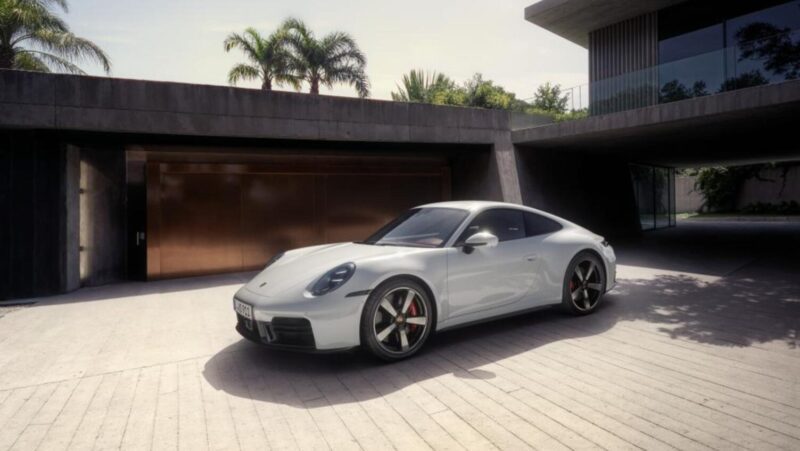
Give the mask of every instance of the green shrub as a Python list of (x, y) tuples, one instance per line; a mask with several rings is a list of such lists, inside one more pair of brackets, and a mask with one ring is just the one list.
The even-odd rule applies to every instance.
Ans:
[(791, 201), (784, 201), (780, 203), (775, 203), (757, 202), (748, 204), (741, 209), (741, 213), (752, 214), (768, 214), (791, 215), (795, 215), (800, 214), (800, 204), (793, 200)]

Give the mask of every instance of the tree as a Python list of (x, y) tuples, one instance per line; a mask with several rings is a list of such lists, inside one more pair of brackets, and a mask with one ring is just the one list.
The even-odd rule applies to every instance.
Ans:
[(753, 70), (740, 74), (739, 76), (726, 79), (720, 86), (718, 92), (722, 92), (744, 88), (764, 85), (769, 83), (769, 80), (761, 74), (760, 70)]
[(56, 7), (68, 12), (67, 0), (0, 0), (0, 69), (16, 69), (45, 72), (58, 71), (81, 74), (86, 73), (74, 62), (85, 60), (94, 61), (100, 63), (107, 74), (110, 70), (110, 59), (98, 46), (90, 41), (73, 34), (66, 23), (53, 12), (52, 7)]
[(398, 91), (390, 93), (394, 101), (425, 103), (458, 105), (462, 104), (464, 98), (463, 93), (458, 93), (458, 88), (453, 80), (443, 74), (434, 72), (427, 73), (422, 70), (412, 70), (407, 74), (403, 75), (401, 84), (397, 86)]
[(242, 34), (232, 33), (224, 40), (224, 48), (226, 52), (236, 49), (240, 49), (251, 62), (236, 64), (230, 71), (228, 77), (229, 84), (235, 85), (239, 80), (261, 80), (263, 90), (271, 90), (274, 83), (279, 86), (286, 84), (290, 85), (296, 89), (300, 88), (300, 79), (293, 71), (293, 56), (289, 48), (287, 23), (283, 23), (275, 32), (264, 38), (254, 28), (247, 28)]
[(562, 93), (560, 85), (553, 85), (549, 82), (539, 86), (534, 94), (533, 107), (539, 110), (553, 113), (562, 114), (567, 111), (567, 104), (569, 99), (567, 95)]
[(691, 89), (685, 86), (685, 85), (676, 79), (666, 82), (661, 88), (659, 94), (659, 99), (660, 103), (665, 103), (688, 99), (691, 98), (709, 95), (705, 81), (699, 80), (694, 82)]
[(318, 40), (315, 35), (303, 22), (296, 19), (288, 19), (285, 23), (288, 35), (287, 40), (293, 51), (293, 68), (297, 76), (310, 84), (310, 93), (319, 95), (319, 87), (321, 83), (332, 89), (333, 84), (342, 83), (349, 84), (355, 88), (359, 96), (363, 98), (369, 96), (369, 81), (365, 72), (366, 62), (366, 57), (349, 34), (342, 32), (333, 32)]
[(472, 107), (495, 109), (518, 110), (522, 108), (523, 103), (517, 99), (515, 94), (507, 91), (502, 87), (494, 84), (492, 80), (484, 80), (482, 74), (476, 73), (472, 78), (464, 83), (464, 90), (466, 97), (464, 105)]
[(764, 69), (776, 75), (784, 75), (785, 79), (794, 79), (800, 77), (800, 43), (796, 43), (793, 37), (793, 31), (789, 28), (779, 28), (771, 24), (762, 22), (755, 22), (738, 30), (735, 34), (739, 55), (738, 61), (743, 61), (747, 59), (762, 59)]

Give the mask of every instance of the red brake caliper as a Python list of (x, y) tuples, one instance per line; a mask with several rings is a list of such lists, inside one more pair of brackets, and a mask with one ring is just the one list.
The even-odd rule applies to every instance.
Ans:
[[(408, 317), (414, 317), (418, 314), (416, 305), (413, 301), (409, 307), (408, 313)], [(417, 327), (417, 325), (413, 324), (408, 324), (409, 329), (412, 333)]]

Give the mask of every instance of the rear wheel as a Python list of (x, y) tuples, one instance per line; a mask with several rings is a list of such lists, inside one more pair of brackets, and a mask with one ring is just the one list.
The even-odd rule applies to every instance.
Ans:
[(584, 315), (592, 312), (597, 308), (605, 291), (606, 286), (604, 266), (599, 258), (591, 252), (581, 252), (573, 258), (568, 267), (565, 275), (562, 299), (562, 305), (565, 310), (575, 315)]
[(425, 289), (414, 281), (405, 279), (396, 279), (382, 285), (371, 293), (366, 303), (361, 319), (361, 334), (362, 344), (375, 356), (388, 361), (398, 360), (409, 357), (418, 351), (427, 339), (432, 328), (433, 312), (431, 302)]

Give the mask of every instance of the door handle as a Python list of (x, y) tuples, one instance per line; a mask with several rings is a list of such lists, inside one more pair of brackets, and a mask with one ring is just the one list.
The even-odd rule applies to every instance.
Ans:
[(524, 259), (530, 262), (534, 261), (537, 259), (537, 255), (535, 254), (530, 254), (532, 255), (525, 256)]

